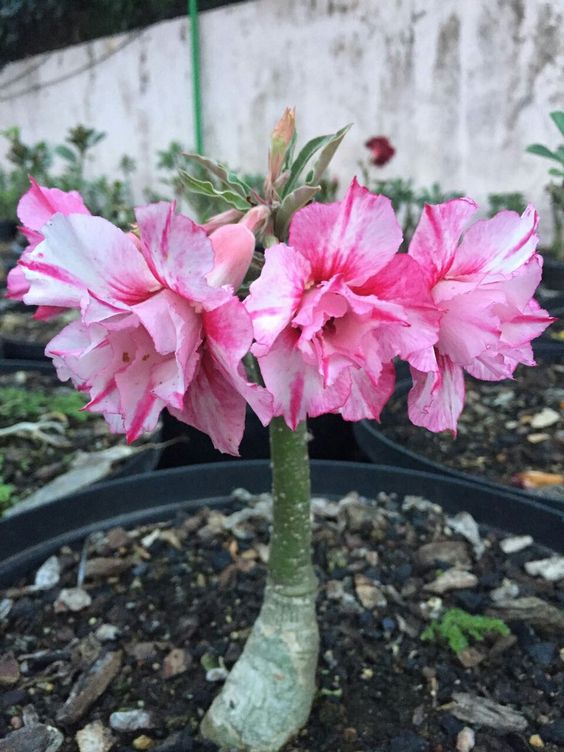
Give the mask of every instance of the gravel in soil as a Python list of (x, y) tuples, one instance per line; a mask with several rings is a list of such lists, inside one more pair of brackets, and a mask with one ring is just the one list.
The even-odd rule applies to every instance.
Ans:
[[(486, 529), (470, 543), (463, 534), (473, 527), (467, 517), (446, 518), (438, 506), (418, 497), (399, 498), (381, 493), (375, 503), (351, 494), (340, 500), (314, 499), (314, 552), (320, 586), (318, 606), (321, 634), (318, 692), (308, 725), (284, 752), (443, 752), (473, 748), (478, 752), (520, 752), (541, 747), (547, 752), (562, 750), (564, 728), (563, 561), (525, 537), (510, 537)], [(208, 509), (164, 523), (95, 534), (77, 551), (64, 547), (35, 573), (0, 594), (0, 740), (0, 750), (137, 750), (202, 752), (216, 748), (198, 737), (198, 723), (240, 653), (260, 605), (265, 576), (271, 509), (267, 495), (250, 500), (242, 511)], [(444, 629), (447, 617), (459, 630)]]
[[(453, 437), (450, 432), (432, 433), (409, 422), (407, 416), (407, 393), (392, 399), (384, 411), (380, 428), (384, 435), (398, 444), (435, 462), (443, 463), (456, 470), (482, 476), (491, 481), (535, 490), (537, 477), (540, 491), (564, 497), (564, 365), (544, 363), (535, 368), (519, 367), (513, 381), (487, 382), (467, 378), (465, 407), (459, 420), (457, 437)], [(536, 473), (554, 473), (552, 480)], [(552, 483), (541, 487), (544, 478)]]
[(37, 371), (19, 371), (0, 375), (0, 513), (67, 471), (80, 452), (97, 452), (119, 444), (125, 444), (124, 438), (110, 433), (102, 416), (80, 411), (87, 399), (73, 389), (61, 383), (54, 374)]

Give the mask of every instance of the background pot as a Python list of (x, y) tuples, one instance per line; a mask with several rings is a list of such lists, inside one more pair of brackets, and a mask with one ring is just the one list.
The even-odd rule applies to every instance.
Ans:
[[(523, 490), (496, 483), (480, 476), (453, 469), (447, 465), (427, 458), (388, 438), (375, 421), (364, 420), (354, 424), (354, 435), (361, 450), (372, 462), (385, 464), (445, 475), (464, 481), (470, 481), (494, 492), (507, 492), (526, 499), (538, 499), (550, 506), (564, 510), (564, 500), (558, 497), (544, 496), (540, 497)], [(548, 363), (564, 363), (564, 344), (556, 342), (550, 344), (537, 341), (535, 345), (535, 355)], [(403, 396), (411, 387), (411, 380), (402, 380), (397, 383), (395, 396)]]
[(543, 262), (542, 283), (547, 287), (554, 290), (559, 290), (564, 292), (564, 261), (555, 257), (549, 252), (545, 252), (543, 255)]
[[(214, 449), (211, 441), (207, 435), (173, 418), (168, 412), (163, 411), (163, 441), (178, 440), (174, 444), (164, 449), (159, 465), (159, 469), (213, 462), (221, 462), (237, 460), (238, 458), (225, 455)], [(360, 454), (354, 437), (352, 424), (343, 420), (339, 415), (328, 414), (308, 420), (308, 428), (311, 438), (309, 445), (310, 457), (314, 459), (330, 459), (346, 461), (361, 460)], [(269, 455), (269, 438), (268, 429), (263, 427), (255, 414), (248, 408), (244, 436), (240, 446), (240, 459), (267, 459)]]
[[(269, 461), (258, 461), (221, 463), (160, 471), (120, 480), (110, 481), (0, 522), (0, 586), (8, 585), (63, 546), (77, 544), (92, 532), (117, 526), (133, 526), (146, 522), (171, 519), (178, 513), (191, 511), (203, 505), (228, 505), (234, 488), (244, 488), (254, 494), (270, 490), (271, 476)], [(542, 501), (484, 487), (474, 483), (428, 473), (367, 464), (324, 461), (313, 461), (312, 466), (312, 486), (314, 494), (337, 499), (352, 490), (374, 499), (380, 491), (423, 496), (439, 504), (450, 514), (465, 510), (472, 514), (478, 522), (516, 534), (531, 534), (537, 543), (559, 550), (564, 548), (564, 509), (553, 508)]]

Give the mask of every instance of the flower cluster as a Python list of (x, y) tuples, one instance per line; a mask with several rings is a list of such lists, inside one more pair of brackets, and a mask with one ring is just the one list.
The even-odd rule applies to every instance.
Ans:
[[(129, 441), (155, 426), (162, 408), (208, 434), (219, 450), (236, 454), (243, 432), (247, 403), (265, 424), (278, 415), (292, 428), (309, 416), (338, 412), (347, 420), (378, 418), (395, 385), (394, 358), (408, 362), (414, 383), (409, 396), (409, 419), (434, 431), (454, 430), (464, 402), (464, 371), (480, 379), (497, 380), (511, 377), (518, 363), (535, 365), (530, 343), (552, 320), (532, 298), (541, 276), (542, 260), (536, 252), (537, 213), (531, 206), (521, 215), (507, 211), (465, 229), (477, 206), (467, 198), (426, 206), (407, 253), (397, 253), (403, 237), (389, 199), (371, 193), (353, 180), (343, 201), (331, 204), (311, 203), (293, 214), (287, 240), (266, 248), (263, 267), (243, 301), (236, 296), (252, 261), (257, 222), (235, 216), (200, 227), (164, 201), (137, 209), (135, 230), (126, 234), (102, 218), (90, 216), (80, 197), (34, 184), (20, 202), (19, 215), (30, 243), (9, 279), (9, 293), (47, 315), (62, 308), (77, 308), (81, 315), (46, 346), (60, 376), (89, 394), (88, 410), (102, 413), (113, 431), (126, 433)], [(260, 367), (261, 385), (248, 381), (242, 361), (251, 352)]]

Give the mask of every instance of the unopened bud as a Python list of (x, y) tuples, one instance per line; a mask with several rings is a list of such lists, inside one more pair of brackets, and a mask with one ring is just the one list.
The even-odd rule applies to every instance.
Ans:
[(271, 218), (271, 209), (266, 205), (261, 205), (254, 207), (246, 213), (239, 223), (245, 226), (257, 237), (261, 236), (263, 234), (267, 227)]
[(216, 230), (225, 225), (237, 223), (244, 215), (241, 211), (234, 209), (230, 209), (213, 216), (205, 223), (202, 226), (206, 233), (209, 235)]
[(273, 185), (281, 170), (287, 150), (295, 134), (295, 108), (286, 108), (283, 115), (275, 127), (272, 134), (269, 158), (269, 167), (268, 180), (271, 186)]
[(206, 277), (208, 284), (214, 287), (220, 287), (229, 283), (236, 291), (244, 279), (251, 262), (255, 246), (255, 238), (250, 230), (241, 224), (230, 224), (219, 228), (210, 235), (210, 239), (213, 248), (215, 261), (212, 271), (208, 273)]

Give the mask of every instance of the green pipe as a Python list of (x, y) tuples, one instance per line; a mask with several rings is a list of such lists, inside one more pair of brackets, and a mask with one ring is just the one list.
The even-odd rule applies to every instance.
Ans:
[(192, 61), (192, 89), (193, 109), (194, 125), (195, 147), (197, 153), (203, 155), (204, 151), (203, 144), (202, 113), (201, 85), (200, 64), (200, 46), (199, 31), (198, 4), (197, 0), (188, 0), (188, 13), (190, 20), (191, 53)]

